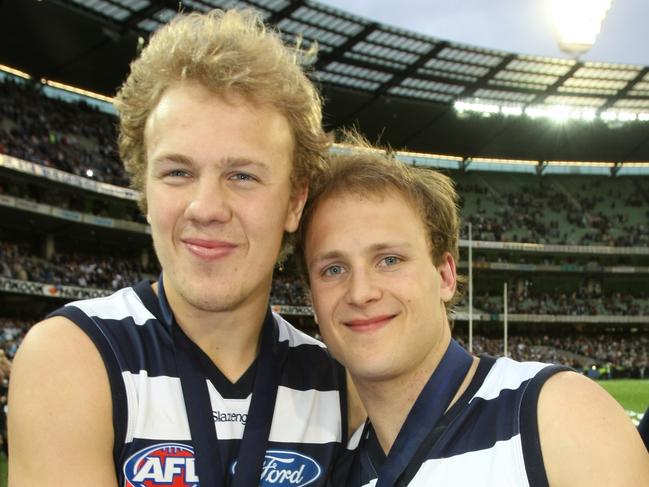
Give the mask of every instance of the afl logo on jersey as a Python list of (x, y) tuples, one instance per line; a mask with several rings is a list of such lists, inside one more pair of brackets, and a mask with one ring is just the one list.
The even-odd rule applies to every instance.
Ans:
[(127, 487), (155, 487), (162, 486), (187, 487), (197, 487), (199, 482), (195, 469), (193, 448), (179, 443), (161, 443), (143, 449), (131, 456), (126, 462), (123, 469)]
[[(299, 487), (306, 486), (312, 483), (322, 475), (322, 469), (318, 463), (310, 457), (293, 451), (279, 450), (268, 450), (266, 452), (260, 480), (260, 487), (282, 486)], [(231, 473), (234, 475), (237, 465), (236, 461), (231, 464)]]

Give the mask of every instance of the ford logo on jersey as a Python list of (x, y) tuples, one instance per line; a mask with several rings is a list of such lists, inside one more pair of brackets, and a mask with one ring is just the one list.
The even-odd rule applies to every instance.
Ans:
[[(306, 486), (312, 483), (320, 477), (322, 473), (322, 469), (316, 461), (308, 456), (293, 451), (279, 450), (267, 450), (265, 456), (259, 487), (284, 486), (299, 487)], [(236, 460), (231, 466), (231, 473), (234, 475), (237, 464)]]
[(127, 487), (156, 487), (160, 486), (189, 487), (196, 487), (200, 484), (195, 469), (193, 448), (179, 443), (161, 443), (143, 449), (131, 456), (126, 462), (123, 470)]

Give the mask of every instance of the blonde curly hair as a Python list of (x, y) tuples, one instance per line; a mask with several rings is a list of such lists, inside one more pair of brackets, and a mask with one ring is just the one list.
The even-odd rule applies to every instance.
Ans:
[(277, 32), (267, 29), (258, 13), (252, 10), (216, 10), (203, 14), (195, 13), (179, 15), (155, 33), (137, 59), (132, 62), (130, 75), (117, 93), (116, 100), (120, 126), (118, 143), (120, 155), (131, 178), (132, 187), (141, 192), (140, 207), (146, 214), (145, 180), (147, 163), (146, 158), (145, 124), (167, 87), (186, 80), (195, 81), (216, 93), (234, 92), (256, 102), (270, 104), (288, 119), (295, 143), (291, 181), (293, 190), (303, 187), (323, 166), (330, 142), (322, 127), (322, 101), (312, 82), (305, 76), (305, 69), (315, 56), (315, 48), (308, 51), (301, 48), (299, 40), (293, 48), (285, 45)]

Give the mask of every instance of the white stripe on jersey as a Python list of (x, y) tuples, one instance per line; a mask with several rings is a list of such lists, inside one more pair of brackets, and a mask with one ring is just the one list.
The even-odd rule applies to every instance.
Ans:
[(315, 345), (326, 348), (323, 343), (298, 330), (276, 313), (272, 313), (278, 326), (279, 334), (278, 342), (288, 341), (291, 347), (302, 345)]
[[(162, 439), (173, 441), (189, 441), (191, 436), (186, 415), (180, 379), (166, 376), (148, 377), (146, 371), (140, 371), (139, 375), (128, 372), (122, 373), (128, 399), (129, 417), (125, 443), (133, 442), (133, 438)], [(321, 444), (342, 441), (341, 434), (340, 402), (338, 391), (295, 390), (279, 385), (274, 416), (269, 439), (276, 442)], [(245, 399), (224, 399), (209, 381), (206, 381), (214, 414), (217, 437), (224, 440), (242, 439), (250, 403), (250, 395)], [(332, 411), (338, 411), (336, 425), (332, 428)]]
[[(488, 449), (469, 452), (451, 457), (439, 459), (431, 459), (424, 462), (413, 479), (409, 482), (408, 487), (430, 487), (431, 479), (435, 479), (435, 485), (449, 486), (454, 485), (469, 485), (485, 487), (529, 487), (522, 453), (520, 435), (517, 435), (506, 441), (496, 442), (494, 446)], [(370, 482), (366, 485), (375, 485)]]
[(184, 404), (180, 379), (166, 376), (148, 377), (147, 371), (142, 371), (138, 374), (133, 374), (125, 370), (122, 375), (126, 389), (128, 409), (128, 422), (125, 443), (133, 442), (133, 437), (151, 439), (161, 439), (175, 441), (189, 441), (191, 437)]
[(349, 451), (358, 448), (363, 432), (365, 428), (365, 423), (362, 423), (354, 432), (349, 439), (346, 447)]
[(123, 320), (132, 317), (136, 325), (144, 325), (147, 321), (155, 319), (154, 315), (144, 306), (140, 298), (132, 288), (130, 287), (121, 289), (113, 294), (108, 296), (78, 301), (66, 304), (66, 306), (73, 306), (78, 308), (84, 312), (88, 317), (95, 317), (108, 320)]
[[(520, 435), (516, 435), (509, 440), (498, 442), (490, 449), (474, 451), (447, 458), (427, 460), (422, 464), (414, 478), (408, 483), (408, 487), (430, 487), (431, 479), (435, 479), (435, 485), (451, 486), (456, 485), (462, 486), (467, 485), (486, 487), (529, 487), (523, 459), (521, 454)], [(374, 487), (378, 481), (376, 477), (362, 487)]]
[[(471, 400), (478, 397), (488, 400), (494, 399), (498, 397), (502, 390), (515, 390), (519, 388), (522, 382), (532, 378), (542, 369), (550, 365), (537, 362), (516, 362), (508, 358), (500, 357), (495, 363), (489, 372), (483, 383)], [(515, 362), (517, 366), (512, 366)]]
[[(326, 391), (310, 390), (304, 391), (296, 390), (283, 386), (279, 386), (277, 395), (276, 408), (269, 437), (270, 441), (321, 444), (332, 442), (341, 442), (342, 422), (340, 416), (341, 406), (338, 391)], [(336, 412), (336, 423), (332, 426), (332, 415)]]

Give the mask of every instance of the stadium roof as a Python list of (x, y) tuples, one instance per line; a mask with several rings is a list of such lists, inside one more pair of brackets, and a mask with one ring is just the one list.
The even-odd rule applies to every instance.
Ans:
[[(616, 162), (649, 161), (649, 122), (623, 123), (634, 113), (649, 118), (649, 67), (596, 63), (516, 54), (453, 43), (379, 24), (312, 1), (300, 0), (182, 0), (183, 11), (252, 6), (261, 11), (267, 22), (276, 25), (289, 39), (300, 33), (307, 42), (318, 41), (320, 54), (315, 67), (326, 98), (326, 122), (329, 129), (355, 124), (372, 139), (379, 138), (397, 148), (470, 157), (502, 157), (541, 160), (583, 160)], [(111, 95), (127, 75), (128, 63), (135, 55), (137, 43), (175, 15), (180, 2), (173, 0), (56, 0), (34, 1), (0, 0), (0, 63), (21, 69), (38, 78), (46, 78)], [(557, 124), (546, 119), (506, 116), (528, 108), (553, 110), (559, 104), (590, 115), (603, 113), (610, 118)], [(469, 113), (472, 107), (483, 107), (488, 112), (499, 106), (497, 115), (489, 117)], [(461, 114), (454, 105), (470, 110)]]

